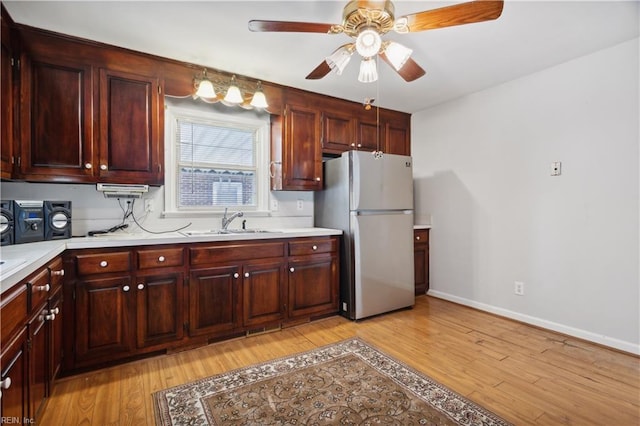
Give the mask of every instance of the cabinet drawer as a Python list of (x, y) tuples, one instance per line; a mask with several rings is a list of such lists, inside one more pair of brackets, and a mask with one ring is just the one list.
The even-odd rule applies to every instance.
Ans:
[(335, 252), (337, 249), (337, 239), (323, 239), (321, 240), (313, 240), (293, 241), (289, 243), (289, 255), (294, 256), (307, 255), (319, 253)]
[(129, 271), (131, 268), (130, 252), (113, 252), (111, 253), (105, 253), (81, 255), (76, 256), (78, 272), (80, 275), (84, 275), (100, 273), (108, 273)]
[(183, 249), (179, 248), (164, 248), (162, 249), (157, 249), (139, 250), (136, 252), (138, 269), (148, 269), (162, 267), (174, 267), (183, 265)]
[(415, 229), (414, 232), (414, 243), (426, 243), (428, 242), (429, 230), (427, 229)]
[(1, 337), (0, 341), (0, 345), (3, 349), (15, 331), (24, 326), (27, 318), (27, 286), (24, 284), (20, 284), (3, 293), (0, 302), (0, 333)]
[(197, 247), (190, 249), (190, 263), (192, 266), (218, 263), (223, 262), (238, 262), (246, 260), (251, 260), (263, 258), (284, 257), (285, 253), (285, 242), (269, 242), (271, 243), (249, 244), (227, 244), (212, 246)]
[(51, 287), (50, 294), (54, 294), (60, 286), (61, 288), (64, 278), (65, 272), (63, 266), (62, 259), (59, 258), (50, 263), (48, 266), (50, 282)]
[(50, 294), (53, 294), (49, 277), (49, 270), (46, 268), (32, 276), (28, 281), (29, 286), (31, 293), (31, 309), (37, 309), (47, 300)]

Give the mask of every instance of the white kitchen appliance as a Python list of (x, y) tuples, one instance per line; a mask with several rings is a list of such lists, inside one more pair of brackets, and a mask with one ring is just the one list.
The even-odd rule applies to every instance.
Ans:
[(325, 190), (315, 192), (315, 226), (340, 229), (344, 232), (341, 253), (341, 308), (344, 315), (352, 319), (360, 319), (414, 305), (413, 208), (413, 182), (411, 157), (398, 155), (373, 153), (360, 151), (347, 151), (340, 157), (324, 161)]

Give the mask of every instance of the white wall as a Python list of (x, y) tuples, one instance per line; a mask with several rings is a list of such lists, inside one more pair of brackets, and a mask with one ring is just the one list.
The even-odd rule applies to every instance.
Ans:
[[(639, 43), (636, 39), (412, 115), (412, 151), (414, 160), (416, 216), (431, 219), (431, 294), (632, 352), (640, 354), (639, 201)], [(562, 161), (562, 175), (550, 177), (551, 161)], [(514, 295), (514, 281), (524, 282), (524, 296)]]
[[(117, 200), (104, 198), (102, 194), (95, 189), (95, 185), (43, 184), (16, 182), (1, 182), (0, 187), (1, 199), (67, 200), (72, 201), (72, 228), (74, 236), (85, 236), (88, 231), (109, 228), (122, 222), (123, 212)], [(235, 220), (230, 227), (239, 228), (243, 219), (247, 220), (247, 228), (300, 228), (313, 226), (313, 193), (306, 191), (270, 191), (270, 200), (278, 200), (278, 209), (261, 215), (246, 213), (244, 217)], [(143, 199), (137, 200), (134, 206), (134, 213), (139, 223), (146, 229), (157, 232), (177, 229), (191, 223), (189, 229), (200, 230), (205, 229), (220, 228), (222, 215), (216, 214), (187, 218), (162, 218), (162, 212), (164, 205), (164, 187), (152, 187), (145, 197), (152, 201), (154, 211), (145, 215)], [(125, 232), (136, 233), (144, 232), (130, 219), (126, 221), (130, 225)], [(298, 210), (298, 200), (302, 200), (302, 210)]]

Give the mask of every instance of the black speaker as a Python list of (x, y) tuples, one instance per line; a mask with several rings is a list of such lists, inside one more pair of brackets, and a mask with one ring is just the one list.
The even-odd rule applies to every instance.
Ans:
[(44, 201), (45, 236), (45, 240), (66, 239), (72, 237), (72, 228), (71, 201)]
[(11, 200), (2, 200), (0, 203), (0, 246), (10, 245), (14, 244), (14, 226), (13, 201)]

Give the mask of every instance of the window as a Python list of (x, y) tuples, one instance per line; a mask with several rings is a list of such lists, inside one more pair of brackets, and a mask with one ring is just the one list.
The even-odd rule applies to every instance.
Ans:
[(165, 215), (220, 211), (228, 208), (248, 212), (267, 211), (268, 177), (266, 167), (268, 160), (267, 156), (269, 123), (268, 117), (251, 111), (236, 111), (229, 108), (207, 104), (199, 105), (189, 100), (167, 102), (167, 168), (172, 170), (166, 177)]

